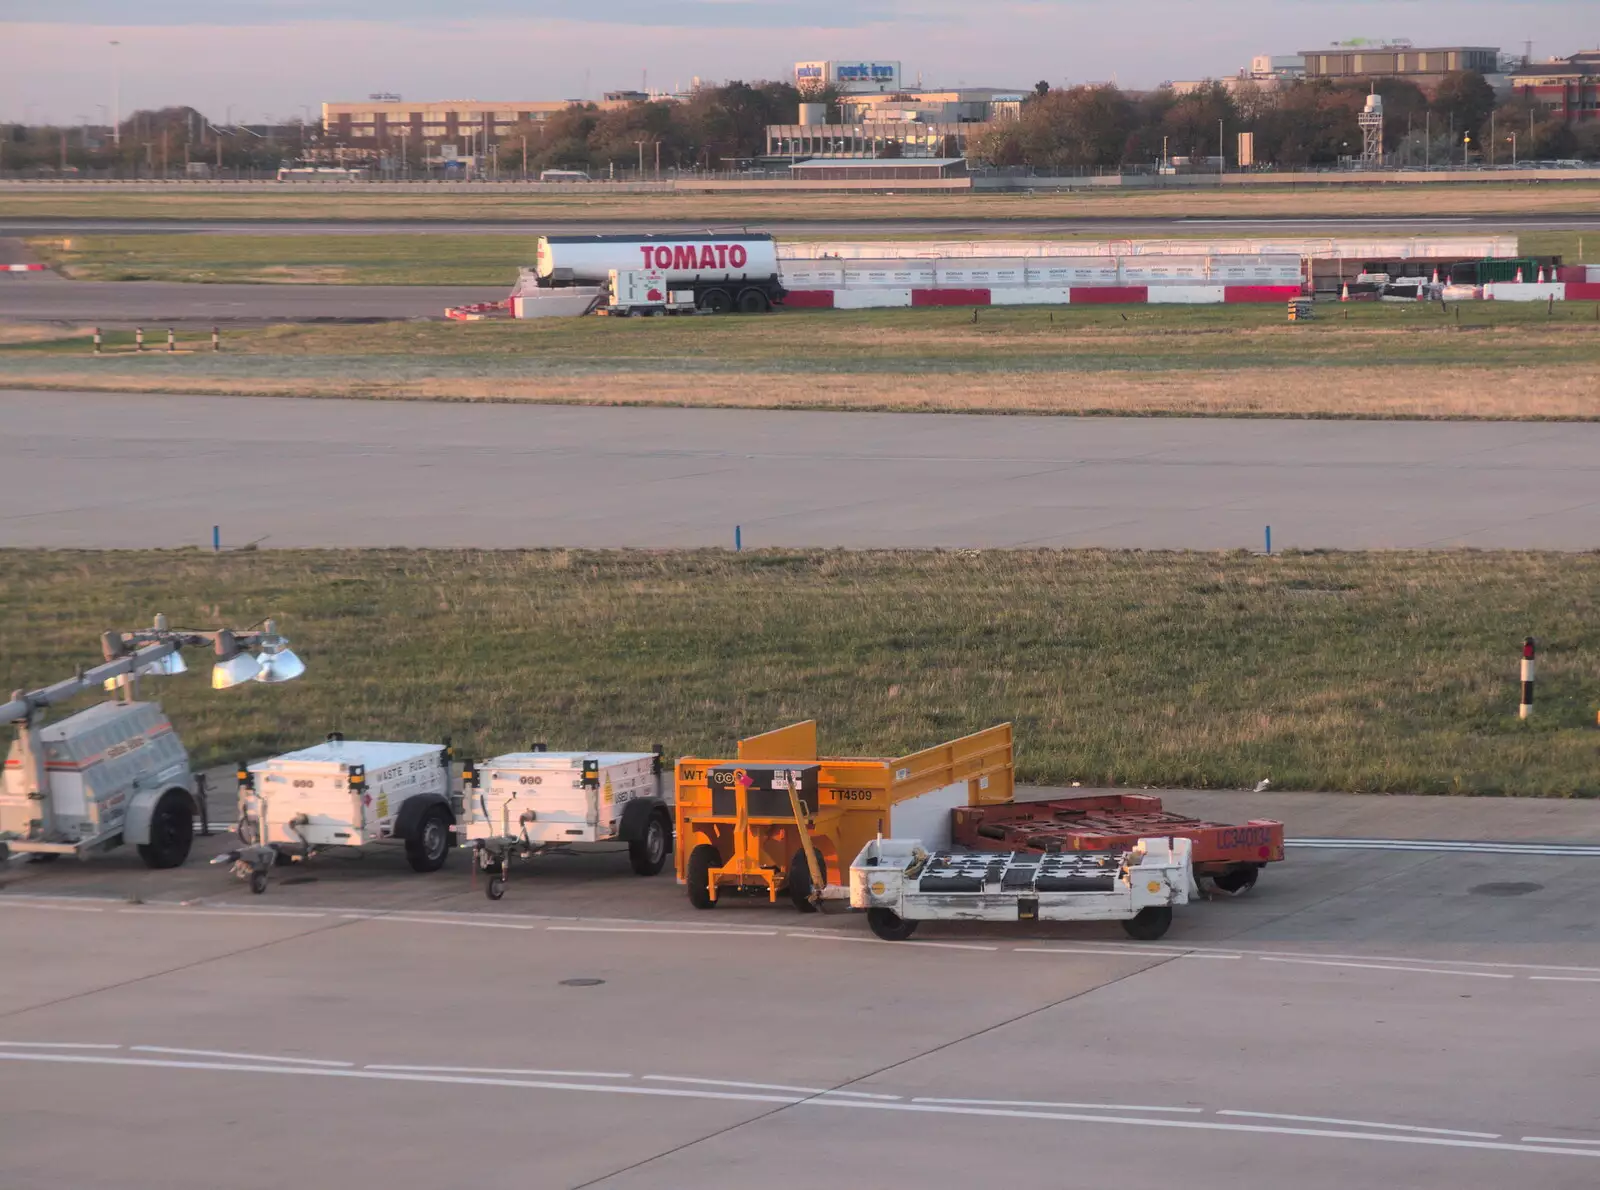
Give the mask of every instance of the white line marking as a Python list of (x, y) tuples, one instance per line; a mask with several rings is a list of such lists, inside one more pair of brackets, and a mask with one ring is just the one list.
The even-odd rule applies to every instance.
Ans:
[(20, 901), (10, 898), (0, 899), (0, 905), (8, 905), (12, 907), (39, 909), (58, 911), (93, 912), (104, 912), (104, 906), (77, 905), (56, 903), (41, 903)]
[(1528, 1143), (1545, 1143), (1567, 1145), (1600, 1145), (1600, 1138), (1586, 1139), (1557, 1138), (1549, 1137), (1521, 1137), (1522, 1141)]
[(347, 914), (342, 916), (353, 920), (446, 926), (454, 926), (531, 931), (541, 929), (538, 925), (510, 922), (453, 920), (385, 914), (371, 915)]
[(107, 1066), (158, 1068), (497, 1087), (759, 1103), (873, 1111), (908, 1112), (1205, 1131), (1352, 1140), (1381, 1143), (1583, 1157), (1600, 1159), (1600, 1149), (1533, 1145), (1392, 1132), (1366, 1132), (1221, 1122), (1203, 1119), (1182, 1120), (1096, 1115), (851, 1099), (825, 1095), (799, 1099), (786, 1096), (700, 1089), (591, 1084), (316, 1067), (206, 1063), (84, 1055), (0, 1052), (0, 1061), (26, 1061)]
[(779, 930), (737, 930), (708, 928), (702, 929), (665, 927), (657, 928), (564, 925), (544, 926), (547, 931), (560, 932), (583, 932), (672, 935), (749, 936), (778, 936)]
[[(1151, 951), (1129, 948), (1087, 947), (1014, 947), (1013, 953), (1094, 955), (1145, 958), (1154, 960), (1182, 957), (1194, 952)], [(1241, 957), (1237, 955), (1218, 955), (1214, 957)]]
[(1532, 981), (1578, 982), (1583, 983), (1600, 983), (1600, 977), (1576, 976), (1531, 975), (1526, 977)]
[(708, 1086), (721, 1086), (743, 1089), (787, 1092), (799, 1095), (837, 1095), (866, 1100), (897, 1101), (903, 1097), (896, 1095), (782, 1085), (676, 1076), (643, 1075), (643, 1081), (669, 1082)]
[(1575, 844), (1520, 842), (1486, 842), (1425, 840), (1339, 838), (1293, 838), (1285, 840), (1286, 846), (1315, 849), (1421, 852), (1456, 854), (1480, 854), (1585, 857), (1600, 856), (1600, 844)]
[(294, 1063), (311, 1066), (349, 1068), (354, 1066), (354, 1062), (275, 1055), (142, 1045), (129, 1046), (131, 1051), (202, 1057), (213, 1057), (249, 1061)]
[(999, 946), (982, 944), (932, 941), (903, 941), (888, 943), (874, 937), (868, 937), (820, 932), (789, 932), (784, 936), (816, 940), (872, 943), (902, 947), (916, 946), (949, 949), (995, 952), (999, 950)]
[(90, 1050), (117, 1050), (122, 1048), (121, 1044), (105, 1043), (57, 1042), (21, 1041), (0, 1041), (0, 1047), (59, 1049)]
[(366, 1064), (364, 1070), (426, 1073), (475, 1074), (547, 1077), (572, 1077), (610, 1079), (629, 1079), (633, 1077), (630, 1073), (620, 1072), (573, 1071), (525, 1069), (480, 1068), (444, 1066), (379, 1064)]
[(326, 913), (309, 911), (267, 910), (218, 910), (206, 908), (169, 908), (142, 906), (131, 906), (117, 911), (125, 914), (206, 917), (229, 917), (290, 918), (304, 919), (325, 917)]
[(1260, 961), (1272, 963), (1298, 964), (1386, 971), (1450, 975), (1508, 980), (1516, 978), (1512, 974), (1388, 965), (1380, 963), (1362, 963), (1293, 958), (1263, 957)]
[(1074, 1103), (1035, 1101), (1005, 1101), (973, 1099), (938, 1098), (918, 1097), (912, 1101), (918, 1103), (966, 1106), (1019, 1107), (1082, 1110), (1102, 1110), (1201, 1114), (1206, 1109), (1193, 1107), (1111, 1104)]
[(1216, 1114), (1220, 1116), (1242, 1117), (1340, 1125), (1365, 1128), (1387, 1129), (1410, 1132), (1495, 1140), (1500, 1138), (1501, 1134), (1438, 1128), (1361, 1120), (1235, 1110), (1219, 1110)]

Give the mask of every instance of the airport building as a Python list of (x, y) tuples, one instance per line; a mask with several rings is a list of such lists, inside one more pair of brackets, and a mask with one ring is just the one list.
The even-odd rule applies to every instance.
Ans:
[(1380, 45), (1337, 45), (1324, 49), (1302, 51), (1305, 78), (1339, 81), (1394, 77), (1408, 79), (1425, 88), (1435, 85), (1448, 73), (1472, 70), (1488, 76), (1499, 71), (1499, 49), (1495, 47), (1415, 47), (1404, 41)]
[[(460, 153), (470, 153), (474, 145), (493, 144), (515, 124), (544, 121), (577, 101), (458, 101), (406, 102), (397, 95), (374, 95), (363, 101), (324, 103), (321, 108), (324, 133), (353, 148), (385, 148), (408, 144), (413, 151), (453, 144)], [(603, 110), (625, 107), (632, 99), (607, 97), (596, 105)]]
[(1600, 121), (1600, 48), (1541, 63), (1532, 63), (1510, 72), (1510, 81), (1513, 92), (1542, 106), (1552, 117), (1570, 124)]

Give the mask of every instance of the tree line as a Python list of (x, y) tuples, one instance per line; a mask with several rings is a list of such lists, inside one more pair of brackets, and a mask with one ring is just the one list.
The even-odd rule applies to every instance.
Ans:
[(991, 123), (968, 147), (973, 161), (994, 166), (1027, 166), (1043, 172), (1152, 166), (1174, 156), (1196, 160), (1220, 156), (1237, 165), (1237, 133), (1253, 133), (1255, 164), (1285, 168), (1327, 166), (1362, 153), (1362, 133), (1357, 121), (1371, 90), (1384, 97), (1384, 151), (1396, 165), (1507, 163), (1512, 159), (1600, 158), (1600, 124), (1577, 131), (1521, 96), (1498, 103), (1493, 87), (1476, 71), (1445, 75), (1431, 95), (1405, 78), (1367, 81), (1298, 80), (1272, 87), (1249, 81), (1232, 88), (1217, 83), (1181, 94), (1168, 87), (1137, 95), (1108, 84), (1054, 89), (1041, 82), (1023, 104), (1019, 118)]

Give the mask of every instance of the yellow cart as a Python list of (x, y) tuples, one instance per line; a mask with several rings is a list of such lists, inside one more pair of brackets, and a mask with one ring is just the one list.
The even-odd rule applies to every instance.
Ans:
[(802, 912), (813, 912), (825, 901), (848, 907), (849, 864), (874, 837), (919, 838), (931, 847), (949, 845), (952, 809), (1009, 802), (1014, 794), (1012, 725), (1004, 724), (899, 758), (819, 758), (814, 720), (739, 741), (735, 758), (682, 758), (676, 766), (675, 869), (694, 906), (708, 910), (727, 894), (762, 895), (775, 904), (781, 892)]

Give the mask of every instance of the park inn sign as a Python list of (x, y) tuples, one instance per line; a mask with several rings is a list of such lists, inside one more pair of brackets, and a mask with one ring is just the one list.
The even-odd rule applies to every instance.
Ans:
[(811, 90), (832, 85), (845, 93), (882, 92), (894, 92), (900, 89), (901, 70), (899, 62), (852, 60), (802, 62), (795, 65), (795, 84), (802, 90)]

